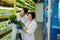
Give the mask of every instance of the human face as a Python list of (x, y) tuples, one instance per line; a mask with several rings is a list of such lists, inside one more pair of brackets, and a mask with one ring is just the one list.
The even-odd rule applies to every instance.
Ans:
[(21, 13), (20, 15), (22, 18), (25, 14), (23, 10), (19, 13)]
[(28, 20), (32, 21), (30, 20), (32, 20), (32, 15), (30, 13), (28, 16)]

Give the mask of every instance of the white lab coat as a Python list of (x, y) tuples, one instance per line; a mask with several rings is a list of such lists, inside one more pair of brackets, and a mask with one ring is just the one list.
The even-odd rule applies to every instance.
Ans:
[(17, 20), (20, 21), (20, 20), (25, 24), (26, 24), (28, 20), (28, 16), (26, 15), (25, 14), (22, 18), (19, 13), (15, 14), (17, 15)]
[[(26, 26), (26, 24), (28, 20), (28, 16), (26, 15), (25, 14), (22, 18), (18, 12), (16, 15), (17, 16), (17, 20), (20, 21), (21, 20)], [(15, 26), (16, 26), (15, 24), (12, 28), (12, 40), (15, 40), (16, 36), (16, 32), (17, 30)], [(18, 30), (18, 31), (20, 34), (22, 30)]]
[[(34, 38), (34, 33), (37, 27), (37, 23), (35, 22), (35, 20), (32, 20), (32, 22), (30, 24), (28, 24), (29, 23), (29, 21), (27, 22), (26, 27), (23, 29), (28, 28), (26, 29), (27, 33), (23, 32), (24, 33), (24, 37), (23, 40), (35, 40), (35, 38)], [(29, 25), (27, 26), (27, 25)]]

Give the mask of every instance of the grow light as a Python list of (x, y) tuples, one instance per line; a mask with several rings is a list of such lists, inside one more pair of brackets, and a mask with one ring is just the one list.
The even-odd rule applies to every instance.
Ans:
[(26, 5), (30, 5), (29, 4), (25, 2)]
[(35, 6), (35, 3), (31, 0), (29, 1), (32, 2)]
[(16, 5), (20, 6), (24, 6), (20, 4), (21, 3), (16, 2)]
[(28, 7), (35, 8), (29, 4), (25, 2), (25, 3)]
[(59, 9), (60, 7), (60, 0), (59, 1)]
[(12, 0), (7, 0), (10, 2), (12, 2)]
[(23, 1), (25, 0), (20, 0)]
[(0, 9), (4, 9), (13, 10), (15, 9), (11, 7), (4, 7), (0, 6)]
[(22, 10), (22, 8), (16, 7), (17, 10)]
[(59, 9), (58, 14), (58, 25), (60, 28), (60, 0), (59, 1), (59, 6), (58, 11)]

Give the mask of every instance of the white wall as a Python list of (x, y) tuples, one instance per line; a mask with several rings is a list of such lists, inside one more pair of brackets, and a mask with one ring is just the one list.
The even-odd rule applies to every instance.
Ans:
[(43, 3), (36, 3), (36, 21), (39, 22), (43, 22)]

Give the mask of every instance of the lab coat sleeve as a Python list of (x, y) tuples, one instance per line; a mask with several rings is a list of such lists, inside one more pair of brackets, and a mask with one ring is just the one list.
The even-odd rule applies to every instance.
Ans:
[(23, 15), (25, 16), (21, 19), (23, 19), (22, 22), (26, 25), (28, 21), (28, 16), (27, 15)]
[(26, 33), (34, 33), (37, 27), (37, 25), (38, 24), (34, 23), (30, 25), (29, 25), (26, 31), (28, 32)]
[(28, 16), (26, 16), (24, 22), (25, 26), (26, 25), (28, 20)]
[(16, 20), (19, 21), (20, 21), (20, 17), (18, 12), (16, 15), (17, 16)]

